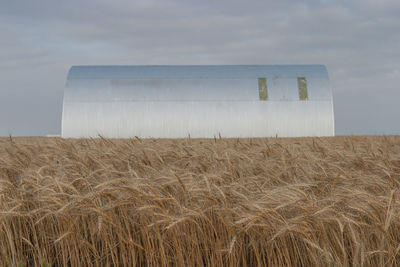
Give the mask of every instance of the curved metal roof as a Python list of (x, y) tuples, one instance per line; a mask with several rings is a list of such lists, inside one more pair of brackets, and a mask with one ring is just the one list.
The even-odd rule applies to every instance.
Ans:
[(165, 137), (169, 138), (190, 136), (197, 137), (212, 137), (220, 133), (225, 137), (302, 136), (329, 136), (334, 134), (332, 96), (327, 69), (322, 65), (217, 65), (212, 66), (75, 66), (70, 69), (64, 95), (62, 130), (62, 137), (94, 137), (100, 135), (108, 137)]

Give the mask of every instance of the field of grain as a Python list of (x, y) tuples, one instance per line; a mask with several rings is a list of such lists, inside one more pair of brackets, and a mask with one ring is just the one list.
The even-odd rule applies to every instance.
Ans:
[(0, 138), (0, 266), (136, 266), (400, 266), (400, 137), (335, 137), (331, 138), (267, 139), (252, 139), (110, 140), (101, 138), (88, 140), (65, 140), (57, 138)]

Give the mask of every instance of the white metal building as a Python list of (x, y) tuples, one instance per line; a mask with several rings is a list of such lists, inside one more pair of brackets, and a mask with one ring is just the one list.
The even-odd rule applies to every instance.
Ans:
[(92, 137), (127, 138), (132, 137), (181, 138), (190, 136), (194, 138), (207, 138), (221, 135), (223, 137), (275, 137), (334, 136), (334, 121), (332, 91), (327, 71), (324, 65), (214, 65), (212, 66), (75, 66), (70, 69), (64, 93), (62, 121), (62, 137), (67, 138)]

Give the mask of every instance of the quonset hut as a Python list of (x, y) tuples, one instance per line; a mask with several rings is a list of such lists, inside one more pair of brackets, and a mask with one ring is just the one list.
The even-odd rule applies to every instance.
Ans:
[(334, 121), (332, 92), (326, 67), (321, 65), (214, 65), (212, 66), (75, 66), (70, 69), (64, 93), (62, 120), (62, 138), (96, 137), (101, 136), (111, 138), (149, 137), (158, 138), (181, 138), (190, 136), (196, 138), (209, 138), (221, 135), (223, 137), (275, 137), (334, 136)]

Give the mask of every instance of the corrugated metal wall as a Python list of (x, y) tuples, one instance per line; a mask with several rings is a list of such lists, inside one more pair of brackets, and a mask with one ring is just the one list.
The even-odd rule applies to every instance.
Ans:
[(220, 135), (224, 137), (267, 137), (272, 136), (289, 137), (312, 136), (334, 136), (334, 122), (332, 94), (327, 71), (323, 65), (300, 65), (254, 66), (232, 65), (230, 66), (82, 66), (72, 67), (69, 73), (64, 95), (62, 126), (62, 137), (96, 137), (100, 135), (111, 138), (146, 137), (165, 138), (196, 137), (212, 137)]

